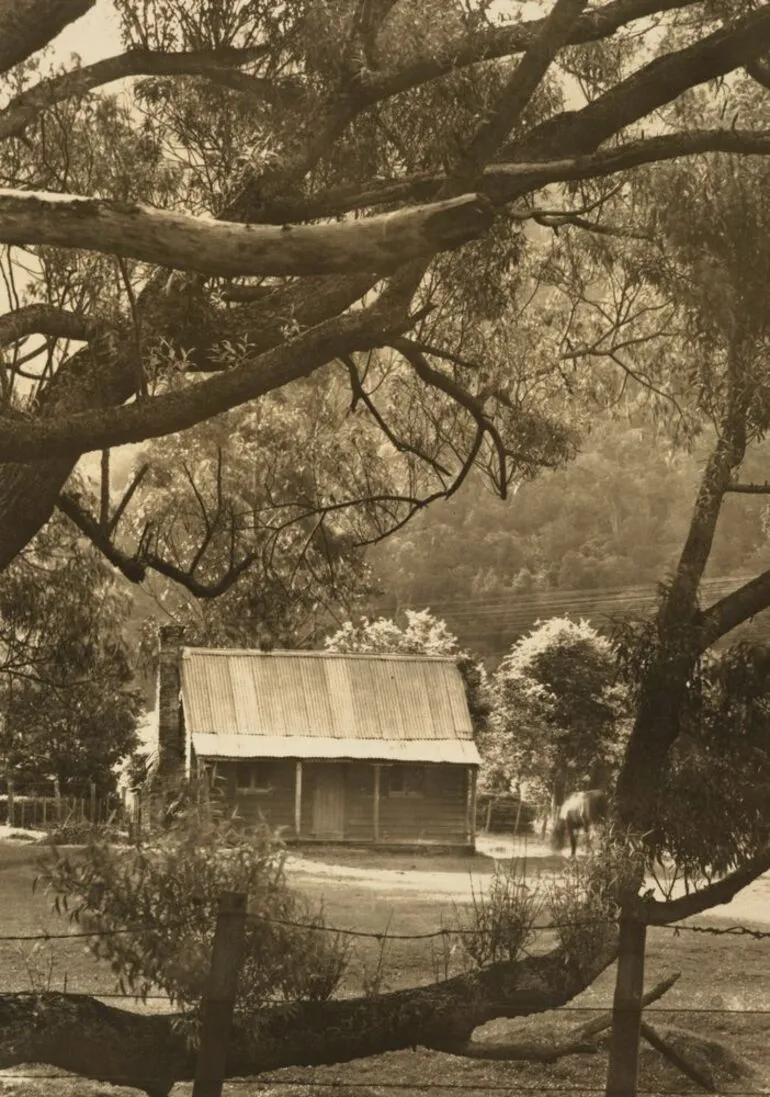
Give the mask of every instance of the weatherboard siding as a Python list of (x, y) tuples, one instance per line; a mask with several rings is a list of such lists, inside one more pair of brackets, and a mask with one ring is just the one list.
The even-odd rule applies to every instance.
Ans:
[[(236, 822), (243, 826), (254, 825), (262, 820), (280, 831), (286, 840), (315, 841), (342, 841), (354, 843), (468, 845), (466, 800), (469, 780), (467, 767), (437, 764), (418, 767), (425, 771), (420, 794), (392, 794), (390, 774), (402, 770), (414, 771), (415, 766), (381, 765), (379, 807), (375, 836), (375, 766), (365, 762), (331, 761), (302, 761), (301, 831), (298, 837), (295, 830), (296, 759), (264, 759), (262, 763), (269, 767), (269, 791), (259, 790), (247, 791), (237, 786), (236, 775), (241, 762), (218, 762), (217, 767), (220, 788), (236, 812)], [(342, 798), (342, 829), (340, 833), (330, 833), (319, 825), (319, 805), (316, 798), (325, 795), (321, 785), (325, 783), (327, 795), (330, 777), (340, 787)]]
[(425, 782), (422, 795), (393, 796), (388, 793), (388, 767), (383, 767), (379, 819), (380, 843), (411, 843), (464, 844), (469, 840), (466, 831), (466, 811), (467, 769), (457, 766), (430, 765), (425, 767)]
[[(435, 656), (188, 648), (180, 645), (178, 631), (166, 629), (161, 637), (163, 665), (180, 667), (180, 678), (161, 680), (171, 726), (183, 736), (187, 774), (201, 766), (218, 777), (217, 786), (244, 826), (263, 819), (290, 840), (394, 844), (430, 843), (472, 846), (473, 776), (480, 763), (462, 678), (453, 658)], [(171, 762), (180, 769), (176, 740), (169, 739)]]
[(243, 826), (253, 826), (264, 820), (271, 828), (286, 830), (286, 837), (293, 837), (294, 831), (295, 761), (282, 759), (278, 760), (269, 759), (270, 771), (270, 791), (242, 789), (238, 787), (237, 778), (238, 768), (243, 762), (217, 762), (217, 774), (222, 780), (220, 787), (225, 794), (228, 805), (236, 809), (235, 822)]

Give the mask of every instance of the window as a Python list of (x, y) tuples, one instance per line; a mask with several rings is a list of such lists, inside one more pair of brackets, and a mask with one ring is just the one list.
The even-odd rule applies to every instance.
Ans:
[(425, 773), (425, 766), (416, 766), (401, 765), (389, 767), (387, 788), (389, 797), (420, 797), (424, 795)]
[(264, 795), (273, 792), (273, 785), (272, 778), (275, 772), (271, 763), (260, 762), (258, 763), (238, 763), (236, 770), (236, 788), (238, 792)]

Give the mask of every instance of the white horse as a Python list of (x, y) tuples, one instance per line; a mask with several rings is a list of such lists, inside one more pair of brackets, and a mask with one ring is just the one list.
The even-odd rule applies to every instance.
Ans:
[(569, 838), (572, 858), (576, 855), (579, 833), (581, 829), (585, 834), (586, 842), (589, 846), (591, 826), (604, 821), (607, 815), (608, 803), (606, 792), (595, 789), (572, 793), (561, 805), (552, 834), (552, 846), (559, 851), (564, 847), (565, 839)]

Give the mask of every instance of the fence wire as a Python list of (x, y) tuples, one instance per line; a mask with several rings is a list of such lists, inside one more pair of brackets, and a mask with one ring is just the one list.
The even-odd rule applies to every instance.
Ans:
[[(335, 935), (375, 940), (380, 943), (391, 941), (420, 941), (443, 938), (479, 935), (479, 929), (465, 926), (443, 926), (435, 930), (418, 933), (395, 933), (388, 930), (378, 931), (362, 930), (316, 922), (305, 922), (252, 913), (247, 915), (247, 920), (272, 925), (329, 933)], [(180, 930), (192, 925), (188, 920), (176, 923), (145, 923), (106, 930), (88, 930), (65, 933), (40, 932), (32, 934), (0, 934), (0, 942), (24, 942), (66, 940), (105, 937), (132, 933), (155, 932), (161, 929)], [(743, 936), (758, 940), (770, 940), (770, 931), (743, 925), (732, 925), (724, 927), (686, 923), (673, 923), (666, 925), (650, 925), (649, 929), (670, 931), (676, 933), (687, 932), (717, 936)], [(602, 925), (618, 926), (618, 919), (593, 918), (540, 924), (533, 927), (536, 932), (554, 931)]]

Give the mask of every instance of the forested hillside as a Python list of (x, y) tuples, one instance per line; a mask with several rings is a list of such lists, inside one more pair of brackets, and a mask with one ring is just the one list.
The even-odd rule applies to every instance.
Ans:
[[(564, 613), (586, 617), (606, 629), (617, 615), (650, 611), (658, 583), (666, 581), (684, 542), (704, 455), (713, 439), (707, 434), (688, 450), (677, 448), (651, 424), (610, 417), (597, 420), (574, 463), (525, 483), (503, 503), (476, 481), (448, 501), (428, 509), (399, 534), (371, 551), (369, 559), (382, 592), (371, 611), (389, 616), (405, 608), (429, 608), (446, 621), (462, 642), (490, 659), (500, 655), (534, 620)], [(728, 580), (761, 566), (766, 543), (767, 505), (765, 496), (728, 495), (709, 565), (709, 594), (719, 593), (736, 585)], [(764, 443), (752, 456), (745, 478), (763, 482), (770, 467), (770, 446)]]

